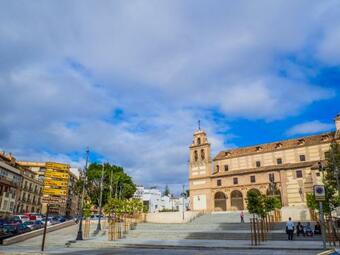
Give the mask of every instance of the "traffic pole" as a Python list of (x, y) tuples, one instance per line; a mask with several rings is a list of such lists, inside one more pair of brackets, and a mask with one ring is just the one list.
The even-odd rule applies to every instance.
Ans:
[(46, 234), (47, 230), (47, 226), (49, 211), (49, 204), (47, 204), (47, 209), (45, 223), (44, 227), (43, 236), (42, 242), (41, 251), (44, 251), (45, 245)]
[(322, 201), (319, 201), (319, 206), (320, 216), (320, 220), (322, 231), (321, 230), (323, 245), (323, 249), (326, 249), (326, 241), (325, 224), (324, 219), (323, 206)]

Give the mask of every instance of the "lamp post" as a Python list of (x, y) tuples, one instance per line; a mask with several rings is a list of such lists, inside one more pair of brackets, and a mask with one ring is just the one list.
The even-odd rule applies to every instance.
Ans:
[(185, 191), (185, 186), (183, 183), (182, 188), (182, 196), (183, 194), (182, 200), (183, 198), (182, 207), (182, 218), (184, 222), (185, 216), (185, 200), (186, 196)]
[(83, 216), (84, 198), (85, 192), (85, 188), (86, 176), (88, 164), (89, 153), (89, 149), (87, 147), (86, 154), (86, 159), (85, 168), (83, 172), (83, 177), (82, 194), (81, 201), (80, 212), (80, 216), (79, 227), (77, 235), (76, 240), (83, 240), (82, 226)]
[(100, 230), (101, 232), (101, 222), (102, 206), (102, 199), (103, 185), (104, 169), (104, 164), (103, 162), (101, 174), (100, 189), (99, 207), (99, 214), (97, 228), (96, 227), (96, 232), (97, 234)]

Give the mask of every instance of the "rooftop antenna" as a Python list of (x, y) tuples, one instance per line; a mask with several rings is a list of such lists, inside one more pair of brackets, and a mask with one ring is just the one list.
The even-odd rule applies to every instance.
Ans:
[(201, 122), (202, 121), (198, 120), (198, 130), (201, 130), (201, 127), (200, 126)]

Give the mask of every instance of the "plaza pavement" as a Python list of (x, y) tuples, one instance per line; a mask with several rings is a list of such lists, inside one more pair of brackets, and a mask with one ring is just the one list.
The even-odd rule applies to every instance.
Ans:
[[(322, 250), (321, 242), (301, 241), (268, 241), (256, 247), (250, 245), (250, 242), (246, 240), (161, 240), (146, 240), (122, 239), (118, 241), (108, 241), (104, 231), (95, 236), (90, 235), (90, 239), (76, 242), (71, 244), (71, 248), (64, 245), (69, 241), (74, 240), (78, 229), (78, 225), (74, 225), (48, 234), (46, 240), (46, 245), (45, 254), (159, 254), (160, 249), (166, 254), (184, 254), (192, 254), (279, 254), (316, 254)], [(40, 250), (42, 237), (38, 236), (20, 243), (7, 246), (0, 246), (0, 254), (41, 254)], [(91, 224), (91, 233), (95, 230), (96, 224)], [(196, 253), (191, 252), (196, 251)]]
[[(186, 225), (171, 225), (167, 224), (162, 227), (158, 227), (159, 231), (171, 232), (171, 239), (166, 234), (163, 238), (151, 234), (155, 227), (147, 224), (140, 224), (138, 227), (141, 232), (151, 231), (140, 236), (135, 236), (134, 231), (130, 231), (126, 238), (115, 241), (108, 241), (107, 237), (107, 233), (103, 231), (96, 235), (92, 235), (96, 227), (96, 223), (91, 224), (90, 235), (88, 240), (73, 242), (68, 246), (64, 244), (75, 240), (79, 225), (75, 225), (49, 233), (47, 234), (45, 250), (45, 254), (132, 254), (157, 254), (164, 253), (164, 255), (173, 254), (236, 254), (262, 254), (260, 255), (275, 254), (279, 255), (286, 254), (316, 254), (322, 251), (322, 245), (321, 241), (304, 241), (272, 240), (264, 242), (259, 246), (251, 246), (250, 240), (231, 240), (195, 239), (183, 238), (183, 234), (184, 228), (190, 228), (190, 231), (204, 228), (216, 231), (232, 231), (236, 234), (246, 230), (246, 225), (238, 226), (244, 230), (235, 230), (234, 225), (231, 226), (234, 230), (229, 230), (230, 225), (220, 225), (226, 220), (219, 215), (209, 219), (203, 217), (196, 222)], [(0, 254), (41, 254), (40, 252), (42, 237), (38, 236), (19, 243), (7, 246), (0, 246)], [(273, 231), (283, 231), (278, 229)], [(178, 231), (177, 235), (173, 233)], [(217, 221), (212, 224), (213, 220)]]

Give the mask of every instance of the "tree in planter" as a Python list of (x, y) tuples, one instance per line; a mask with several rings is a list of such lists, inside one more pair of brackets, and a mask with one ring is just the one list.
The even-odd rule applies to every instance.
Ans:
[(276, 209), (280, 209), (282, 207), (281, 202), (278, 198), (274, 197), (272, 197), (264, 196), (263, 200), (264, 206), (264, 210), (266, 214), (275, 210)]
[(247, 208), (249, 212), (250, 213), (258, 215), (260, 217), (264, 217), (265, 213), (264, 207), (263, 204), (263, 196), (260, 194), (254, 191), (249, 191), (247, 194), (247, 199), (248, 203), (247, 204)]
[[(108, 163), (104, 163), (104, 168), (103, 189), (102, 204), (106, 204), (109, 200), (111, 198), (110, 195), (117, 199), (127, 199), (131, 198), (136, 190), (136, 186), (133, 182), (131, 177), (125, 173), (123, 168), (118, 166), (112, 165)], [(88, 167), (87, 176), (87, 182), (86, 187), (88, 194), (91, 199), (92, 203), (97, 206), (99, 205), (100, 187), (101, 173), (103, 165), (97, 163), (93, 163)]]
[(254, 191), (249, 191), (247, 194), (247, 202), (248, 200), (247, 208), (250, 213), (255, 214), (259, 217), (263, 218), (267, 216), (269, 212), (273, 211), (274, 209), (278, 209), (282, 207), (279, 199), (275, 197), (270, 197), (266, 196)]
[[(338, 169), (340, 169), (340, 144), (332, 143), (330, 151), (326, 153), (326, 164), (324, 168), (324, 175), (323, 182), (325, 186), (325, 196), (326, 198), (323, 204), (324, 213), (330, 215), (332, 211), (336, 207), (340, 206), (340, 197), (337, 190), (337, 185), (336, 174), (334, 171), (336, 163)], [(319, 210), (319, 203), (315, 199), (314, 194), (310, 193), (307, 196), (307, 205), (310, 209), (315, 210)]]

